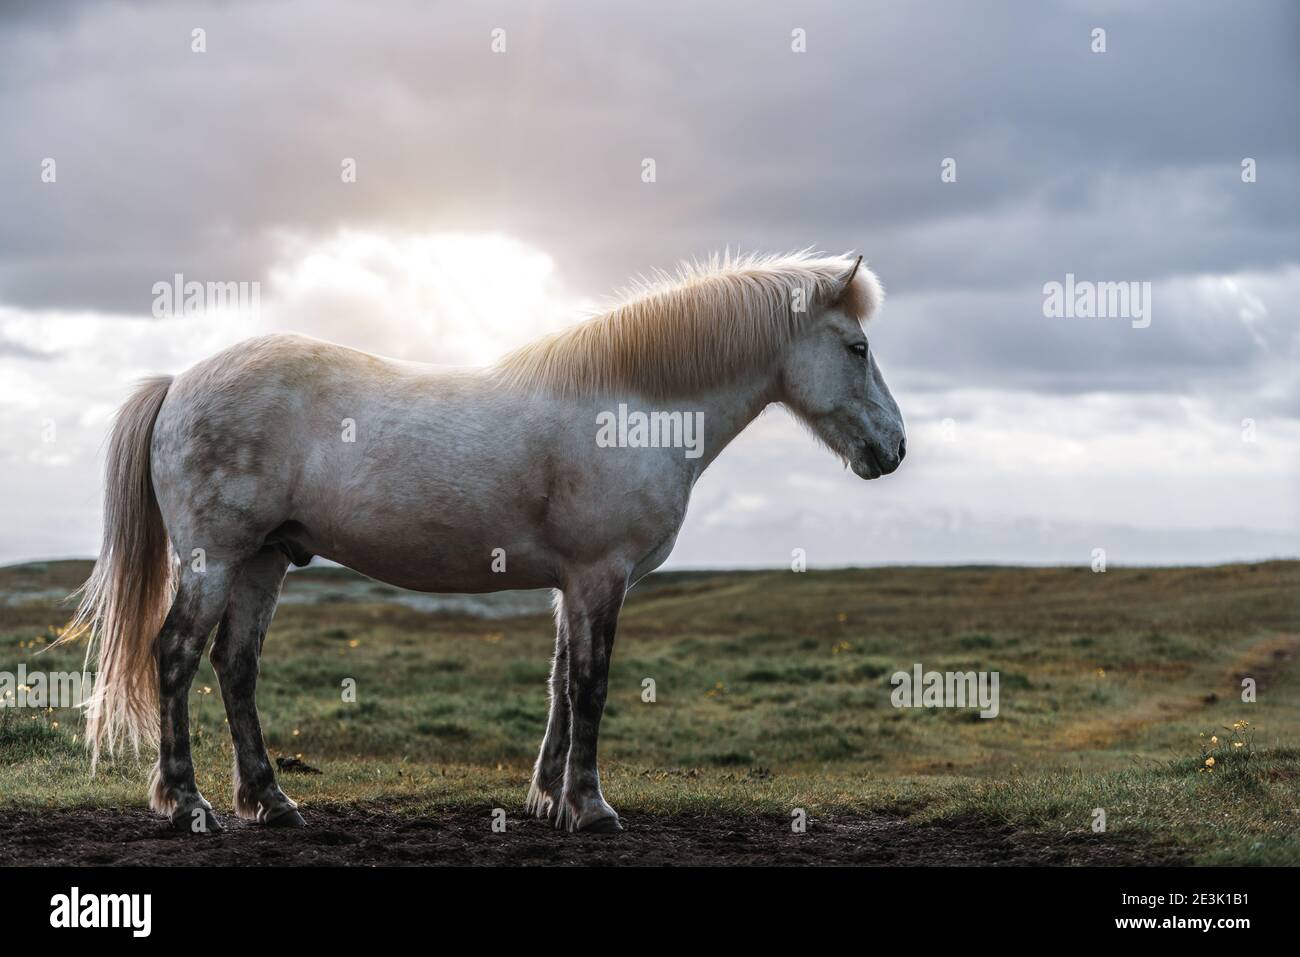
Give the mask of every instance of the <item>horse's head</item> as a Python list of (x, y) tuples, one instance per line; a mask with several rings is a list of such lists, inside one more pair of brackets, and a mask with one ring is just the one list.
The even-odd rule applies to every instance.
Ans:
[(861, 257), (844, 276), (837, 293), (811, 306), (809, 321), (789, 344), (781, 368), (782, 401), (804, 420), (821, 440), (845, 460), (859, 477), (870, 480), (897, 470), (906, 452), (905, 429), (901, 413), (887, 386), (864, 331), (865, 322), (879, 306), (883, 295), (877, 278), (861, 265)]

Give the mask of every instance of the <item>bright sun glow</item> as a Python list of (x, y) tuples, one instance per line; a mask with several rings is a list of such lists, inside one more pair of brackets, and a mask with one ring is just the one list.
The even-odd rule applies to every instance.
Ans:
[(482, 365), (543, 333), (573, 323), (591, 303), (567, 294), (558, 280), (553, 260), (546, 253), (506, 236), (440, 233), (402, 236), (348, 230), (324, 241), (286, 243), (284, 264), (270, 272), (270, 287), (264, 297), (275, 324), (396, 357), (451, 364)]

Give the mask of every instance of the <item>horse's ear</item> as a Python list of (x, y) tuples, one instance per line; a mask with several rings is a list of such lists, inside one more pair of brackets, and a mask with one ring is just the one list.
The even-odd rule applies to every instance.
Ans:
[(863, 261), (863, 256), (859, 255), (853, 265), (844, 277), (842, 278), (840, 288), (834, 300), (836, 304), (841, 304), (852, 299), (853, 293), (853, 282), (860, 266)]

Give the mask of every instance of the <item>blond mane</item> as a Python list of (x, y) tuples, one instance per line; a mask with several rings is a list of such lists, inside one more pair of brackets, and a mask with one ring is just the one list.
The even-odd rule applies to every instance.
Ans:
[[(516, 350), (502, 359), (493, 370), (506, 385), (570, 396), (634, 390), (656, 398), (695, 393), (770, 362), (814, 314), (814, 310), (835, 301), (852, 317), (864, 323), (878, 308), (884, 293), (876, 277), (864, 265), (859, 267), (848, 291), (842, 286), (857, 257), (819, 255), (807, 250), (784, 255), (715, 255), (705, 262), (681, 263), (675, 276), (660, 272), (639, 280), (613, 309)], [(794, 310), (799, 289), (806, 308)]]

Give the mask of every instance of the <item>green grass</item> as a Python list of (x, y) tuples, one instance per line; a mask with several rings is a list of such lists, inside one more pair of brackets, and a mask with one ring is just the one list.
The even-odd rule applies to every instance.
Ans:
[[(1108, 833), (1127, 833), (1202, 863), (1300, 863), (1300, 635), (1296, 626), (1300, 562), (1277, 562), (1203, 569), (1082, 569), (908, 568), (822, 572), (676, 573), (654, 576), (630, 596), (622, 620), (600, 742), (608, 799), (624, 813), (710, 808), (735, 813), (788, 813), (790, 807), (882, 812), (933, 821), (975, 816), (1060, 835), (1088, 829), (1095, 807), (1106, 809)], [(300, 754), (324, 774), (286, 777), (285, 790), (304, 801), (401, 799), (417, 807), (485, 801), (518, 806), (545, 723), (547, 670), (553, 638), (548, 615), (489, 620), (444, 616), (397, 605), (344, 571), (323, 570), (291, 575), (287, 593), (338, 586), (329, 603), (282, 604), (266, 644), (258, 699), (273, 754)], [(145, 770), (124, 759), (90, 780), (74, 711), (0, 711), (0, 805), (134, 804), (141, 800)], [(88, 568), (81, 562), (0, 569), (0, 594), (39, 594), (0, 607), (0, 669), (77, 670), (82, 649), (64, 646), (41, 653), (66, 617), (47, 593), (74, 586)], [(981, 721), (968, 711), (894, 709), (889, 675), (916, 662), (931, 670), (997, 670), (1001, 676), (1001, 715)], [(230, 746), (216, 679), (205, 660), (191, 700), (199, 784), (218, 807), (229, 806)], [(1215, 772), (1204, 771), (1204, 740), (1243, 719), (1256, 729), (1251, 749), (1218, 750)], [(1257, 677), (1258, 702), (1241, 702), (1240, 676)], [(643, 679), (655, 680), (656, 702), (642, 701)], [(356, 681), (357, 702), (342, 699), (345, 678)]]

